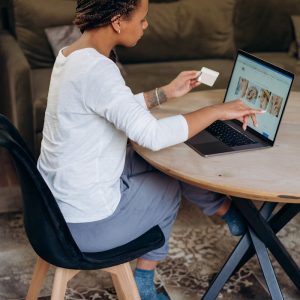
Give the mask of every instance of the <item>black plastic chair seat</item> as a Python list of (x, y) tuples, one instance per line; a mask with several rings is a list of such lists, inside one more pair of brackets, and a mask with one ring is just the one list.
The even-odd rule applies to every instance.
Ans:
[(145, 233), (134, 240), (126, 244), (107, 251), (97, 252), (96, 253), (92, 252), (91, 253), (83, 252), (83, 265), (81, 269), (94, 269), (96, 265), (98, 270), (99, 269), (113, 266), (117, 264), (121, 264), (135, 259), (152, 250), (156, 249), (160, 247), (164, 244), (165, 240), (164, 236), (159, 226), (157, 224)]

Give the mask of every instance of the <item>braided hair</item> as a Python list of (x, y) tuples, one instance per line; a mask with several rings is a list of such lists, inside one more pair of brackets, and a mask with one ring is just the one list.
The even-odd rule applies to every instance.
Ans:
[(86, 30), (104, 26), (111, 23), (111, 19), (115, 16), (122, 16), (129, 17), (131, 13), (137, 6), (140, 0), (111, 0), (113, 1), (105, 0), (77, 0), (77, 3), (75, 19), (73, 23), (78, 26), (82, 33)]

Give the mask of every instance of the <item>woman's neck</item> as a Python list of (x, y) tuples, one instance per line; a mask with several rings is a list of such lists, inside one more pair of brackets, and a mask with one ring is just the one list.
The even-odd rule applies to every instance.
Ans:
[(89, 48), (93, 48), (97, 50), (98, 52), (107, 57), (110, 57), (110, 54), (112, 50), (116, 45), (116, 43), (114, 35), (110, 28), (104, 27), (102, 28), (98, 28), (90, 30), (84, 32), (81, 37), (68, 47), (64, 50), (64, 55), (67, 56), (72, 53), (72, 52), (80, 49)]

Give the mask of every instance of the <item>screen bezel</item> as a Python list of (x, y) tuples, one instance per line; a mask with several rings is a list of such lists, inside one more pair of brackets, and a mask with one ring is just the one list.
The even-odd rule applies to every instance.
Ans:
[[(266, 142), (270, 145), (273, 146), (275, 142), (279, 128), (288, 100), (293, 82), (294, 80), (294, 74), (277, 66), (276, 66), (271, 63), (261, 59), (251, 54), (240, 49), (237, 52), (232, 70), (228, 83), (226, 91), (223, 102), (224, 104), (227, 95), (234, 71), (239, 54), (240, 55), (250, 59), (276, 71), (286, 76), (291, 77), (291, 81), (289, 89), (283, 109), (276, 130), (274, 137), (274, 139), (272, 140), (268, 138), (254, 129), (248, 126), (247, 130), (256, 136), (257, 136)], [(242, 122), (238, 120), (231, 120), (235, 123), (241, 126), (242, 126)]]

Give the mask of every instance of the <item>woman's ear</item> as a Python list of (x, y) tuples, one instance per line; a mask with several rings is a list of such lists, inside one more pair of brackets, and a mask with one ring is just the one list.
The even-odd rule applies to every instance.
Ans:
[(121, 25), (120, 21), (121, 15), (116, 15), (118, 16), (114, 16), (111, 20), (111, 25), (114, 31), (119, 34), (121, 33)]

